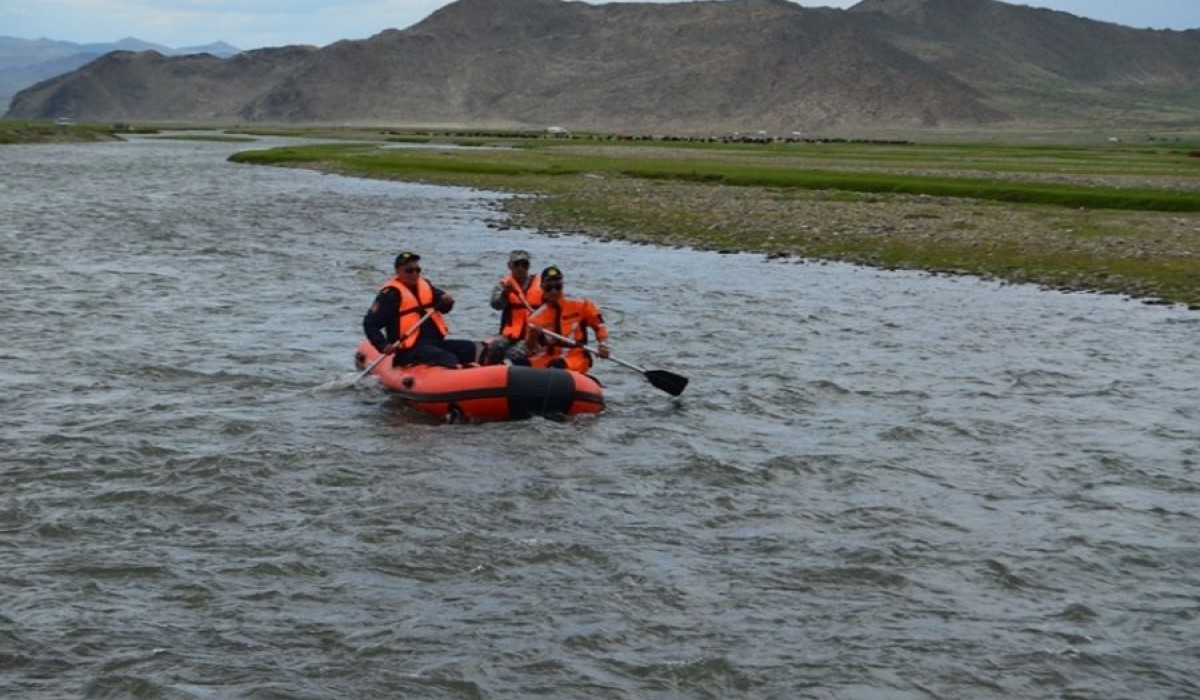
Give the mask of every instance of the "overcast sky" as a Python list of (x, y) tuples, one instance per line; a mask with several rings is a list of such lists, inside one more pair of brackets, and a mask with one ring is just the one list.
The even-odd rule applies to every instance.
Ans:
[[(222, 40), (242, 49), (299, 44), (325, 45), (341, 39), (363, 39), (389, 28), (404, 28), (421, 21), (448, 0), (0, 0), (0, 35), (28, 39), (47, 38), (81, 43), (112, 42), (129, 36), (175, 48), (202, 45)], [(1171, 29), (1200, 29), (1200, 0), (1028, 0), (1013, 3), (1060, 10), (1080, 16), (1140, 28)], [(798, 0), (800, 5), (847, 8), (859, 0)]]

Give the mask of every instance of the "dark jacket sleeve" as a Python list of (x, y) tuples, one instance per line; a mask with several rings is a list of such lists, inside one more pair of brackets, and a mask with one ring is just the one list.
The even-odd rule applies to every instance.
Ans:
[(397, 327), (398, 299), (397, 292), (391, 288), (378, 294), (370, 308), (363, 318), (363, 328), (365, 336), (377, 350), (382, 351), (388, 343), (394, 341)]
[(442, 289), (436, 286), (431, 285), (433, 290), (433, 308), (442, 313), (449, 313), (453, 308), (453, 304), (452, 299), (444, 299), (446, 292)]

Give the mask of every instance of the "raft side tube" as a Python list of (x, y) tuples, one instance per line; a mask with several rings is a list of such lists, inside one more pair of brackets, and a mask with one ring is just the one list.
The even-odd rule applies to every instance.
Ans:
[(517, 419), (527, 418), (532, 415), (547, 416), (570, 415), (575, 397), (575, 384), (571, 375), (564, 371), (549, 371), (520, 366), (511, 366), (508, 373), (507, 392), (510, 417)]

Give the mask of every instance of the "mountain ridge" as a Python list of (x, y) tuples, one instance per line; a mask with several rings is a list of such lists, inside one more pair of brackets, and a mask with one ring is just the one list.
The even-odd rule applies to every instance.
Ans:
[(21, 90), (45, 80), (71, 72), (107, 53), (118, 50), (153, 50), (165, 55), (181, 55), (207, 53), (220, 57), (228, 57), (240, 53), (241, 49), (219, 40), (205, 45), (174, 48), (132, 37), (125, 37), (114, 42), (80, 43), (44, 38), (31, 40), (0, 35), (0, 104), (7, 106), (14, 95)]
[(218, 60), (121, 51), (26, 89), (14, 98), (9, 118), (48, 118), (66, 113), (78, 119), (304, 123), (362, 123), (475, 127), (538, 127), (553, 124), (577, 130), (705, 132), (760, 129), (781, 132), (880, 126), (923, 128), (1029, 123), (1110, 125), (1115, 122), (1195, 125), (1200, 104), (1200, 31), (1142, 30), (994, 0), (863, 0), (847, 10), (800, 7), (784, 0), (708, 0), (672, 4), (622, 3), (596, 5), (560, 0), (457, 0), (404, 30), (386, 29), (369, 38), (315, 47), (261, 49)]

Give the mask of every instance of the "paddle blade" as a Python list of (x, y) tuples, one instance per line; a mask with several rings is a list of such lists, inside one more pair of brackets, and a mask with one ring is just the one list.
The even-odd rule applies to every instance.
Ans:
[(665, 370), (649, 370), (643, 373), (647, 380), (655, 387), (673, 396), (679, 396), (684, 390), (689, 382), (688, 378)]

